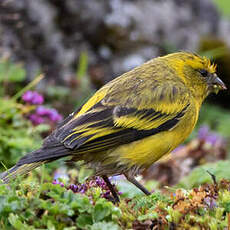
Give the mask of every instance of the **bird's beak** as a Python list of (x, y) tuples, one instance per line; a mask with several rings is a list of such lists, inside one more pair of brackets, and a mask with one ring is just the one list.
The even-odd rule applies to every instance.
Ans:
[(213, 91), (216, 93), (218, 93), (219, 90), (226, 90), (227, 88), (222, 80), (218, 77), (216, 73), (214, 73), (213, 75), (212, 73), (211, 81), (210, 81), (212, 85)]

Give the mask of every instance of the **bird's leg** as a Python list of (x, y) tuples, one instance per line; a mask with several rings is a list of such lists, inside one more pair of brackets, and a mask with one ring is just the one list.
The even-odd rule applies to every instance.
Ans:
[(141, 184), (137, 181), (134, 177), (127, 174), (124, 174), (129, 182), (130, 182), (140, 189), (141, 191), (147, 195), (151, 195), (151, 193)]
[(115, 190), (113, 186), (106, 175), (103, 175), (102, 177), (103, 179), (106, 183), (112, 194), (114, 198), (114, 202), (117, 203), (121, 202), (120, 201), (119, 197)]

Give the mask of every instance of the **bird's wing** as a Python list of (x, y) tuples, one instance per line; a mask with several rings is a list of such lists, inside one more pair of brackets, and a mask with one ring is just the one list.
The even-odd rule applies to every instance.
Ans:
[(80, 111), (75, 114), (54, 132), (53, 138), (64, 144), (66, 148), (71, 149), (79, 153), (92, 151), (92, 152), (105, 150), (135, 141), (163, 131), (172, 130), (184, 115), (189, 106), (189, 96), (183, 84), (173, 83), (169, 85), (166, 83), (156, 84), (152, 87), (148, 86), (144, 88), (140, 85), (135, 87), (120, 87), (122, 90), (119, 91), (119, 85), (115, 90), (111, 87), (108, 89), (102, 89), (102, 94), (100, 91), (87, 103), (83, 107), (84, 112)]

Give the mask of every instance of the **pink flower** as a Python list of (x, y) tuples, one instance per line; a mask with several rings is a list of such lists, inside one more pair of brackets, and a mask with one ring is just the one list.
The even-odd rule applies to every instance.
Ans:
[(49, 114), (48, 116), (51, 121), (56, 122), (62, 120), (62, 116), (57, 112), (58, 111), (54, 109), (50, 109)]
[(38, 115), (46, 118), (53, 122), (57, 122), (61, 120), (62, 120), (62, 116), (58, 113), (56, 109), (53, 109), (47, 108), (43, 106), (38, 106), (36, 110), (36, 114)]
[(34, 125), (38, 125), (44, 122), (44, 118), (40, 116), (37, 114), (31, 114), (29, 117), (29, 118)]
[(35, 91), (29, 91), (25, 92), (22, 96), (22, 99), (26, 102), (30, 104), (37, 105), (43, 104), (44, 100), (43, 96), (37, 92)]

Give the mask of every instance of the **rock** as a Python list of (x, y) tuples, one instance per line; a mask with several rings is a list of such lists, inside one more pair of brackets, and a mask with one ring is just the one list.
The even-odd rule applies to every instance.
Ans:
[[(46, 81), (52, 81), (56, 84), (67, 84), (75, 74), (79, 57), (82, 51), (87, 51), (89, 58), (89, 73), (95, 73), (95, 69), (105, 75), (100, 78), (107, 81), (153, 57), (173, 51), (182, 49), (195, 51), (202, 36), (206, 35), (224, 37), (230, 33), (230, 23), (222, 20), (215, 6), (211, 0), (193, 0), (189, 1), (177, 0), (109, 0), (70, 0), (66, 1), (60, 0), (0, 0), (0, 56), (9, 55), (13, 61), (23, 61), (27, 70), (29, 81), (33, 78), (39, 70), (46, 73)], [(97, 80), (97, 87), (104, 83), (100, 80)]]

